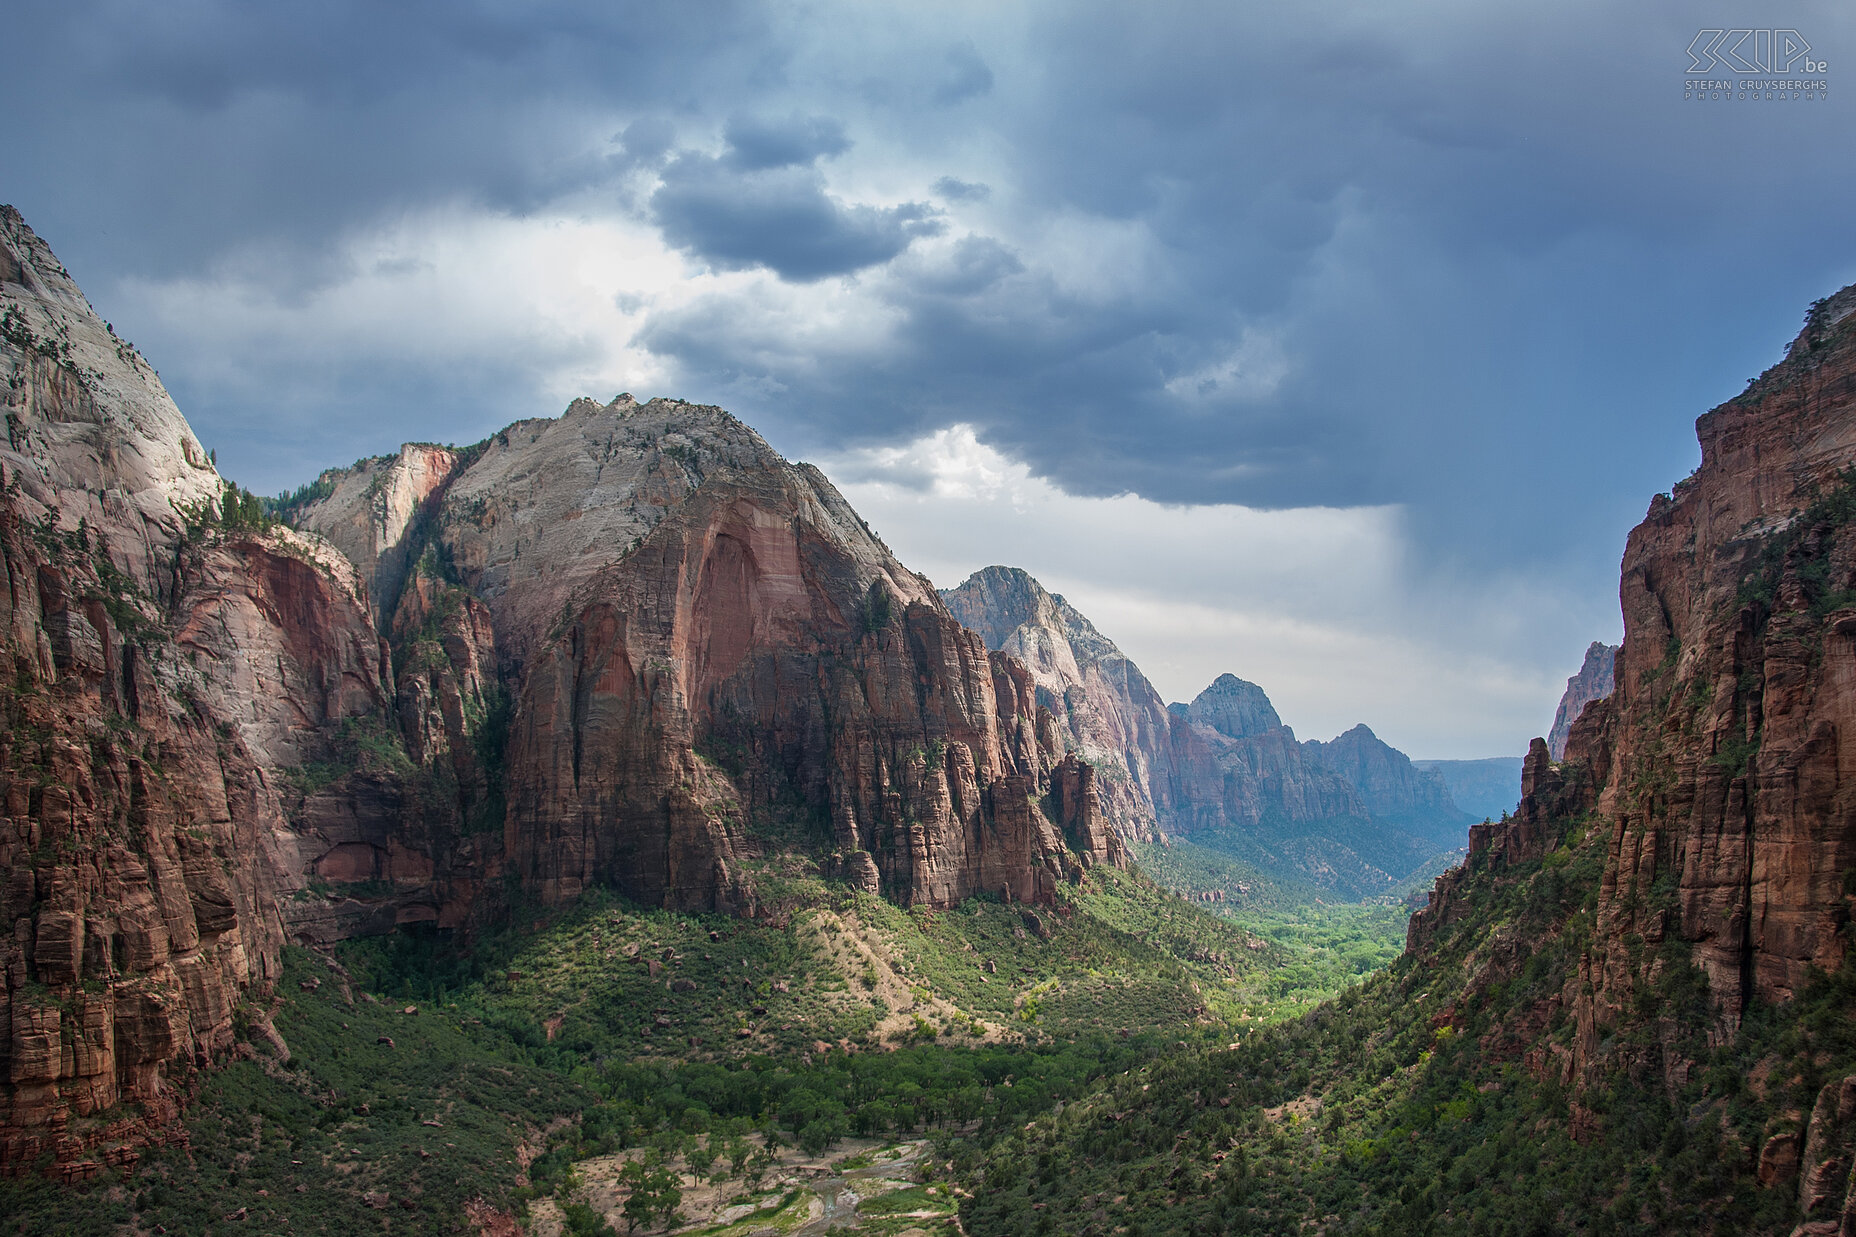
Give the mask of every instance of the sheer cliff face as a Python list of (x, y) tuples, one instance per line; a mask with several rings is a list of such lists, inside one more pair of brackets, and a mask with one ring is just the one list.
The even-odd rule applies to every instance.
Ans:
[[(740, 910), (755, 904), (741, 862), (773, 858), (781, 838), (803, 837), (828, 850), (842, 875), (903, 901), (945, 905), (982, 891), (1045, 901), (1069, 867), (1120, 854), (1090, 797), (1093, 772), (1082, 766), (1072, 811), (1043, 811), (1033, 801), (1063, 794), (1052, 778), (1063, 758), (1055, 727), (1034, 701), (1030, 675), (953, 621), (931, 588), (892, 559), (817, 470), (782, 464), (716, 473), (590, 589), (596, 599), (547, 642), (529, 670), (512, 749), (508, 845), (517, 868), (551, 900), (569, 899), (594, 880), (611, 882), (650, 902)], [(1073, 851), (1059, 830), (1071, 825)]]
[[(1856, 287), (1819, 304), (1783, 361), (1697, 423), (1702, 465), (1669, 496), (1658, 495), (1626, 544), (1620, 589), (1625, 632), (1614, 693), (1585, 707), (1569, 728), (1563, 762), (1553, 764), (1541, 739), (1527, 757), (1522, 805), (1512, 821), (1472, 831), (1472, 849), (1515, 859), (1537, 858), (1552, 841), (1548, 828), (1593, 811), (1606, 855), (1588, 950), (1561, 997), (1577, 1030), (1570, 1050), (1551, 1048), (1565, 1081), (1598, 1079), (1628, 1051), (1618, 1030), (1642, 1023), (1640, 1004), (1664, 963), (1656, 946), (1675, 937), (1706, 976), (1710, 998), (1729, 1028), (1754, 998), (1780, 1003), (1796, 996), (1812, 967), (1833, 971), (1843, 960), (1853, 899), (1846, 875), (1856, 864), (1856, 471)], [(1463, 909), (1460, 872), (1441, 879), (1429, 909), (1413, 920), (1414, 949)], [(1661, 1065), (1673, 1086), (1693, 1065), (1665, 1052)]]
[[(1810, 965), (1833, 969), (1843, 955), (1851, 901), (1844, 874), (1856, 866), (1856, 496), (1848, 472), (1856, 456), (1856, 287), (1819, 305), (1783, 361), (1696, 424), (1703, 457), (1698, 472), (1655, 501), (1626, 544), (1620, 591), (1625, 628), (1616, 694), (1584, 715), (1616, 733), (1610, 751), (1593, 754), (1603, 767), (1602, 810), (1617, 835), (1601, 901), (1601, 940), (1677, 932), (1691, 942), (1718, 1001), (1735, 1012), (1753, 995), (1781, 1000), (1795, 993)], [(1601, 1015), (1623, 1008), (1633, 982), (1627, 951), (1615, 943), (1603, 957), (1598, 983)], [(1674, 906), (1659, 907), (1652, 890), (1659, 877), (1674, 878)]]
[(1563, 759), (1570, 729), (1588, 703), (1609, 697), (1614, 689), (1614, 665), (1618, 647), (1594, 641), (1587, 649), (1581, 669), (1569, 678), (1547, 739), (1547, 746), (1552, 759)]
[[(271, 983), (285, 929), (279, 904), (301, 877), (297, 839), (286, 816), (282, 774), (319, 753), (318, 733), (383, 704), (384, 660), (353, 569), (326, 545), (296, 534), (205, 531), (185, 515), (219, 496), (221, 481), (148, 365), (96, 318), (49, 251), (10, 209), (0, 208), (0, 370), (6, 374), (7, 439), (0, 447), (0, 631), (0, 912), (12, 929), (0, 941), (0, 1168), (17, 1168), (48, 1152), (70, 1161), (145, 1138), (176, 1115), (173, 1076), (231, 1046), (235, 1004)], [(103, 1123), (99, 1115), (126, 1100), (140, 1116)]]

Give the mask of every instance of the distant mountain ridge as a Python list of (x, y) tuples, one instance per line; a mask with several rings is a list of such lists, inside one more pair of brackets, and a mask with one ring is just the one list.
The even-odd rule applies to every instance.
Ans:
[(1454, 802), (1476, 819), (1496, 819), (1514, 810), (1519, 801), (1524, 758), (1518, 755), (1466, 760), (1419, 760), (1412, 762), (1418, 770), (1436, 773), (1443, 779)]
[(1459, 846), (1474, 818), (1455, 803), (1445, 779), (1435, 771), (1418, 768), (1406, 755), (1380, 740), (1367, 725), (1359, 724), (1329, 742), (1305, 741), (1302, 748), (1347, 779), (1359, 793), (1368, 811), (1376, 818), (1398, 825), (1447, 849)]
[(1098, 768), (1104, 813), (1126, 836), (1140, 841), (1178, 834), (1220, 848), (1281, 877), (1307, 882), (1349, 898), (1383, 891), (1441, 851), (1460, 848), (1472, 817), (1456, 806), (1442, 777), (1422, 771), (1362, 725), (1328, 743), (1300, 742), (1276, 712), (1264, 689), (1227, 672), (1190, 702), (1166, 704), (1135, 664), (1075, 608), (1021, 569), (992, 565), (941, 595), (951, 613), (994, 648), (1026, 663), (1038, 685), (1038, 702), (1050, 710), (1071, 749)]

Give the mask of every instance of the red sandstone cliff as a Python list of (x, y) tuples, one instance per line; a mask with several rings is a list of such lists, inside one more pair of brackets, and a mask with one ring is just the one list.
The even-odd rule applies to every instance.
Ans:
[(1125, 837), (1152, 840), (1159, 834), (1159, 816), (1170, 808), (1174, 781), (1165, 767), (1173, 722), (1160, 695), (1132, 661), (1061, 596), (1048, 593), (1039, 582), (1021, 569), (996, 566), (975, 573), (959, 586), (940, 594), (954, 618), (982, 637), (986, 647), (1018, 659), (1032, 673), (1038, 703), (1052, 712), (1070, 748), (1104, 774), (1098, 781), (1105, 813)]
[(0, 716), (0, 910), (11, 929), (0, 941), (0, 1169), (15, 1169), (49, 1152), (62, 1162), (102, 1154), (119, 1161), (175, 1116), (175, 1076), (231, 1047), (234, 1006), (274, 980), (284, 928), (279, 905), (300, 877), (296, 835), (286, 816), (283, 775), (321, 751), (320, 731), (381, 706), (386, 667), (351, 567), (325, 545), (293, 533), (221, 527), (215, 517), (223, 483), (146, 363), (98, 320), (56, 259), (10, 208), (0, 208), (0, 357), (8, 436), (0, 452)]
[[(1119, 858), (1120, 848), (1092, 795), (1093, 770), (1064, 759), (1050, 715), (1036, 706), (1029, 673), (954, 622), (930, 586), (893, 560), (817, 470), (783, 464), (718, 471), (589, 588), (592, 599), (544, 643), (527, 673), (512, 744), (507, 845), (516, 867), (549, 902), (569, 898), (597, 879), (650, 903), (750, 910), (757, 899), (742, 862), (769, 860), (794, 844), (830, 850), (835, 871), (907, 903), (946, 905), (981, 891), (1044, 902), (1077, 863)], [(1048, 796), (1068, 807), (1047, 813), (1037, 801)]]
[[(1625, 1007), (1634, 978), (1621, 941), (1632, 933), (1678, 932), (1689, 941), (1722, 1009), (1732, 1015), (1753, 995), (1783, 1000), (1795, 993), (1809, 965), (1832, 968), (1842, 960), (1851, 902), (1843, 874), (1856, 864), (1856, 527), (1850, 470), (1856, 454), (1856, 287), (1818, 306), (1783, 361), (1696, 423), (1703, 459), (1696, 473), (1656, 500), (1626, 544), (1620, 592), (1626, 635), (1618, 663), (1619, 683), (1602, 720), (1616, 734), (1609, 750), (1591, 754), (1604, 787), (1598, 806), (1615, 834), (1600, 905), (1600, 939), (1613, 942), (1595, 962), (1596, 1010), (1601, 1022)], [(1663, 872), (1676, 879), (1676, 907), (1669, 913), (1652, 906), (1651, 887)]]
[[(1797, 995), (1813, 967), (1833, 971), (1845, 958), (1856, 855), (1856, 315), (1855, 286), (1817, 305), (1784, 360), (1697, 422), (1702, 464), (1669, 495), (1658, 495), (1626, 544), (1619, 585), (1625, 632), (1614, 693), (1585, 706), (1569, 728), (1563, 761), (1553, 764), (1541, 739), (1527, 757), (1522, 804), (1513, 818), (1472, 830), (1472, 858), (1486, 852), (1492, 868), (1541, 856), (1570, 822), (1589, 818), (1604, 861), (1587, 947), (1554, 1001), (1576, 1028), (1569, 1050), (1552, 1044), (1533, 1055), (1564, 1082), (1598, 1082), (1619, 1069), (1660, 1075), (1674, 1089), (1696, 1066), (1674, 1047), (1669, 1019), (1643, 1026), (1672, 939), (1705, 977), (1719, 1035), (1730, 1032), (1754, 998), (1782, 1004)], [(1411, 921), (1410, 949), (1423, 954), (1442, 928), (1464, 915), (1471, 876), (1461, 869), (1440, 879), (1429, 906)]]

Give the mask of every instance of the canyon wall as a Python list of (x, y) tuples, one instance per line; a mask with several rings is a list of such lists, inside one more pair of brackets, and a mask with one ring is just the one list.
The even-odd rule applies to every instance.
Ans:
[(274, 982), (291, 891), (302, 885), (298, 839), (285, 812), (289, 772), (320, 751), (319, 733), (382, 706), (386, 664), (353, 567), (323, 542), (287, 531), (228, 526), (220, 519), (223, 482), (146, 362), (97, 318), (55, 257), (10, 208), (0, 208), (0, 371), (5, 373), (6, 442), (0, 448), (0, 632), (0, 871), (0, 910), (11, 929), (0, 941), (0, 1168), (134, 1158), (134, 1144), (174, 1135), (181, 1077), (233, 1047), (233, 1009)]
[[(1538, 858), (1560, 842), (1603, 849), (1588, 943), (1553, 1001), (1576, 1029), (1570, 1043), (1536, 1053), (1565, 1082), (1598, 1083), (1619, 1069), (1660, 1076), (1675, 1089), (1699, 1066), (1676, 1042), (1677, 1022), (1649, 1017), (1672, 966), (1694, 965), (1705, 982), (1717, 1043), (1729, 1038), (1752, 1002), (1787, 1003), (1815, 972), (1835, 971), (1845, 960), (1856, 870), (1856, 314), (1856, 287), (1818, 303), (1783, 360), (1696, 423), (1703, 458), (1695, 473), (1652, 501), (1647, 516), (1629, 535), (1621, 567), (1620, 598), (1625, 630), (1614, 692), (1584, 705), (1569, 726), (1561, 761), (1538, 739), (1526, 760), (1521, 805), (1511, 820), (1472, 829), (1472, 864), (1499, 867)], [(1424, 953), (1442, 927), (1467, 913), (1465, 869), (1440, 878), (1429, 906), (1411, 921), (1411, 950)]]

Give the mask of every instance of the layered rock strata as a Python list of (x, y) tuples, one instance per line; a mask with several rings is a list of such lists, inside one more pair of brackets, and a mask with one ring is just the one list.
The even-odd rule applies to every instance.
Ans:
[[(1655, 500), (1626, 543), (1619, 590), (1625, 631), (1613, 693), (1585, 705), (1570, 726), (1560, 763), (1538, 739), (1527, 760), (1521, 806), (1513, 818), (1472, 831), (1472, 851), (1498, 864), (1536, 857), (1562, 833), (1583, 821), (1604, 851), (1590, 943), (1557, 998), (1577, 1030), (1569, 1050), (1554, 1048), (1562, 1082), (1597, 1082), (1617, 1067), (1660, 1072), (1673, 1088), (1697, 1067), (1674, 1046), (1668, 1021), (1632, 1038), (1672, 957), (1686, 957), (1701, 972), (1723, 1036), (1731, 1033), (1751, 1001), (1785, 1003), (1798, 995), (1812, 973), (1842, 966), (1856, 891), (1846, 875), (1856, 867), (1856, 577), (1856, 287), (1816, 305), (1783, 360), (1696, 423), (1703, 461), (1695, 473)], [(1464, 909), (1464, 874), (1444, 876), (1410, 930), (1417, 951)], [(1825, 1150), (1813, 1171), (1836, 1157)]]
[(284, 928), (280, 907), (299, 870), (278, 772), (300, 763), (317, 729), (380, 704), (384, 662), (351, 567), (327, 546), (285, 530), (227, 529), (216, 518), (224, 483), (145, 361), (98, 320), (56, 259), (10, 208), (0, 208), (0, 369), (5, 375), (7, 439), (0, 451), (0, 632), (0, 871), (0, 911), (11, 929), (0, 941), (0, 1168), (11, 1171), (46, 1159), (133, 1158), (132, 1144), (173, 1133), (178, 1076), (231, 1047), (235, 1005), (274, 980)]
[(1051, 594), (1022, 569), (994, 565), (940, 595), (957, 621), (981, 635), (986, 647), (1019, 659), (1032, 674), (1038, 703), (1053, 714), (1071, 751), (1103, 773), (1098, 783), (1104, 812), (1125, 837), (1152, 840), (1159, 831), (1158, 816), (1170, 810), (1177, 787), (1166, 765), (1172, 722), (1163, 699), (1134, 663), (1060, 595)]

